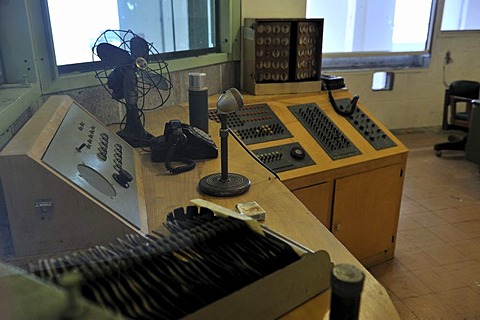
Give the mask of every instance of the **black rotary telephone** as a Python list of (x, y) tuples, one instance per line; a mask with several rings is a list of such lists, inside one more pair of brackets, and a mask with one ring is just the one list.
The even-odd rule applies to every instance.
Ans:
[[(182, 123), (178, 120), (172, 120), (165, 124), (164, 135), (152, 139), (151, 144), (151, 160), (154, 162), (165, 162), (165, 166), (168, 171), (175, 174), (191, 170), (196, 166), (193, 160), (214, 158), (218, 157), (218, 150), (214, 142), (206, 133), (199, 129)], [(173, 161), (178, 161), (183, 162), (183, 165), (175, 167), (171, 166)]]

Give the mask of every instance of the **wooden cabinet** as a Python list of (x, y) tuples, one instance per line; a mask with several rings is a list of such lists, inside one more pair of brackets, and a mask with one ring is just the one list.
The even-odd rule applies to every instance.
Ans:
[(353, 255), (365, 265), (370, 265), (380, 261), (384, 261), (393, 257), (398, 218), (401, 200), (403, 181), (403, 167), (399, 164), (393, 165), (341, 178), (335, 180), (335, 190), (334, 194), (331, 231), (350, 251)]
[(370, 266), (387, 260), (393, 257), (403, 184), (403, 167), (400, 163), (385, 167), (334, 179), (334, 180), (291, 191), (335, 236), (365, 266)]
[(333, 183), (329, 182), (325, 182), (319, 184), (298, 189), (290, 191), (307, 207), (320, 222), (330, 230), (332, 213), (331, 211), (332, 205), (332, 191)]

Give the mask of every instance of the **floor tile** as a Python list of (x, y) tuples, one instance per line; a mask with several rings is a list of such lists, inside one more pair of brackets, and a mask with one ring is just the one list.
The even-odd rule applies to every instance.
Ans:
[(458, 277), (458, 273), (443, 266), (434, 267), (413, 271), (411, 272), (416, 276), (434, 292), (438, 292), (455, 289), (468, 286)]
[(416, 221), (419, 224), (424, 227), (431, 227), (435, 226), (444, 225), (448, 223), (439, 216), (432, 212), (427, 211), (429, 212), (424, 212), (410, 215), (409, 217)]
[(480, 294), (477, 293), (472, 289), (468, 287), (463, 287), (461, 288), (455, 289), (438, 293), (437, 295), (441, 302), (445, 305), (449, 307), (454, 309), (455, 311), (468, 319), (480, 319)]
[(402, 300), (408, 298), (416, 297), (431, 293), (433, 291), (426, 285), (416, 276), (412, 272), (408, 271), (405, 272), (401, 271), (382, 276), (383, 277), (378, 277), (379, 282), (383, 285), (389, 288), (398, 298)]
[(398, 232), (398, 238), (404, 238), (416, 244), (418, 247), (434, 245), (435, 244), (444, 243), (441, 239), (426, 228), (419, 228), (415, 229)]
[(471, 239), (472, 235), (469, 233), (463, 231), (459, 228), (454, 225), (447, 224), (443, 224), (445, 225), (433, 226), (427, 230), (431, 232), (441, 239), (445, 242), (448, 243), (452, 241), (458, 241), (462, 240)]
[(397, 237), (395, 248), (395, 251), (398, 252), (401, 250), (404, 250), (417, 249), (416, 243), (413, 239), (403, 236), (403, 231), (399, 231)]
[(398, 231), (404, 231), (413, 229), (422, 228), (422, 225), (420, 224), (414, 219), (408, 215), (402, 214), (404, 215), (400, 215), (399, 220)]
[(459, 279), (462, 283), (471, 288), (475, 291), (480, 294), (480, 260), (471, 260), (459, 262), (454, 263), (443, 266), (443, 267), (448, 273), (453, 274), (455, 278)]
[(454, 248), (458, 251), (471, 259), (476, 259), (480, 260), (480, 238), (474, 238), (470, 239), (450, 242), (449, 245)]
[(462, 200), (455, 197), (450, 194), (444, 194), (446, 195), (442, 195), (430, 198), (427, 198), (416, 200), (420, 205), (426, 208), (431, 211), (459, 206), (461, 206), (463, 201)]
[(419, 248), (407, 248), (403, 250), (400, 249), (396, 251), (395, 258), (399, 260), (402, 265), (408, 270), (412, 271), (417, 270), (428, 268), (435, 266), (435, 262), (431, 258), (426, 252)]
[(373, 267), (369, 269), (369, 272), (377, 278), (381, 277), (385, 275), (394, 273), (399, 272), (408, 271), (405, 266), (401, 263), (399, 259), (394, 258), (386, 262)]
[(413, 298), (403, 300), (403, 304), (411, 311), (420, 319), (447, 319), (451, 320), (460, 319), (464, 319), (460, 314), (456, 312), (454, 308), (452, 308), (445, 304), (438, 298), (436, 294), (430, 294), (422, 296)]
[(470, 235), (472, 238), (476, 238), (480, 237), (480, 220), (474, 220), (470, 221), (461, 222), (453, 224), (458, 230), (459, 229), (465, 233)]
[(457, 208), (451, 207), (453, 208), (447, 208), (435, 211), (435, 214), (442, 218), (442, 219), (448, 223), (455, 223), (469, 221), (473, 220), (478, 219), (477, 216), (480, 216), (480, 213), (476, 213), (471, 211), (470, 207), (465, 207)]
[(434, 265), (443, 265), (451, 263), (465, 261), (469, 259), (454, 248), (448, 244), (442, 243), (443, 244), (438, 244), (424, 247), (420, 248), (433, 260)]
[(414, 200), (405, 200), (407, 201), (402, 201), (401, 206), (401, 214), (409, 214), (423, 212), (427, 211), (427, 209), (419, 204)]
[(398, 301), (393, 301), (393, 303), (399, 315), (402, 320), (417, 320), (421, 319), (417, 317), (405, 304), (402, 300), (396, 300)]

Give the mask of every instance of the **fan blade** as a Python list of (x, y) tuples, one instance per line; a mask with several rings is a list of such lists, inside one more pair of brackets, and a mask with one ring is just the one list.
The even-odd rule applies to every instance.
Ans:
[(124, 74), (123, 83), (123, 93), (127, 106), (133, 107), (137, 108), (138, 96), (137, 82), (137, 78), (134, 70), (127, 67), (124, 71), (123, 76)]
[(123, 86), (124, 78), (123, 71), (118, 68), (115, 68), (110, 74), (108, 77), (107, 85), (112, 91), (112, 97), (117, 100), (123, 99), (124, 97), (123, 90)]
[(134, 58), (141, 57), (142, 57), (147, 60), (149, 53), (149, 44), (143, 38), (136, 36), (130, 40), (130, 49), (131, 53)]
[(141, 76), (143, 82), (153, 87), (156, 87), (160, 89), (160, 90), (167, 91), (170, 89), (170, 85), (167, 81), (161, 74), (145, 71), (140, 70)]
[(102, 61), (114, 67), (119, 66), (124, 66), (132, 64), (132, 58), (128, 52), (122, 49), (108, 43), (100, 43), (97, 47), (97, 54)]

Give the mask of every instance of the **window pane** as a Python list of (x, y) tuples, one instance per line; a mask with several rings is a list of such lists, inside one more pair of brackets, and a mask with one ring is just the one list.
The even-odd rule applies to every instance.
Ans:
[(119, 30), (131, 30), (151, 43), (161, 53), (214, 48), (216, 47), (215, 21), (215, 0), (148, 0), (140, 1), (118, 0), (85, 0), (79, 1), (47, 0), (57, 66), (88, 62), (92, 61), (91, 49), (95, 41), (102, 32), (108, 29)]
[(441, 30), (444, 31), (471, 30), (480, 30), (480, 20), (479, 16), (480, 10), (480, 0), (445, 0), (442, 21)]
[(432, 0), (338, 0), (333, 3), (331, 0), (307, 0), (307, 18), (325, 18), (325, 24), (323, 46), (323, 52), (328, 53), (353, 52), (396, 52), (425, 51), (429, 34), (429, 26)]

